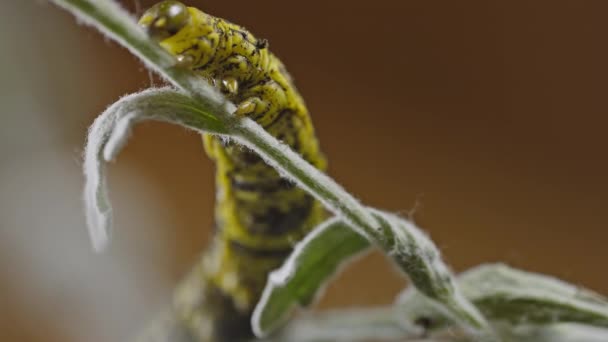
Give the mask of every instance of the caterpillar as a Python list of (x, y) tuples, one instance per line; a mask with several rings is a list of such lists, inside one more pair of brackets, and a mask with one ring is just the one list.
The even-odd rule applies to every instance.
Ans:
[[(195, 340), (234, 341), (251, 337), (250, 316), (263, 290), (268, 273), (279, 266), (292, 250), (294, 245), (323, 219), (325, 212), (321, 205), (308, 194), (283, 178), (255, 153), (224, 139), (204, 134), (203, 139), (205, 151), (216, 164), (216, 187), (215, 230), (211, 245), (204, 253), (194, 270), (183, 282), (175, 295), (173, 309), (181, 324)], [(320, 150), (307, 109), (290, 76), (279, 59), (268, 50), (268, 41), (256, 37), (244, 28), (175, 1), (163, 1), (148, 9), (140, 18), (139, 25), (167, 51), (176, 57), (178, 64), (195, 72), (219, 90), (238, 107), (235, 114), (253, 119), (268, 132), (299, 153), (316, 168), (325, 169), (326, 161)]]

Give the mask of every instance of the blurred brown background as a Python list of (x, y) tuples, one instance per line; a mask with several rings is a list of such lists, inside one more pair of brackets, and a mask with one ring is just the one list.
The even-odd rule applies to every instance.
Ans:
[[(414, 217), (441, 248), (448, 262), (458, 271), (483, 262), (503, 261), (526, 269), (548, 273), (608, 294), (608, 277), (606, 273), (608, 226), (607, 96), (607, 1), (379, 1), (368, 2), (338, 1), (188, 1), (192, 5), (245, 26), (271, 42), (271, 49), (284, 60), (309, 105), (324, 150), (329, 158), (331, 175), (366, 203)], [(96, 115), (120, 96), (150, 86), (149, 75), (134, 57), (93, 30), (76, 24), (73, 17), (43, 1), (6, 1), (0, 16), (0, 111), (0, 337), (1, 341), (124, 341), (168, 302), (171, 288), (191, 266), (209, 238), (213, 204), (213, 166), (204, 155), (197, 135), (167, 124), (142, 124), (110, 173), (110, 187), (115, 209), (115, 232), (110, 250), (101, 256), (91, 253), (80, 199), (83, 180), (79, 166), (86, 129)], [(327, 291), (322, 307), (389, 304), (405, 283), (380, 255), (372, 255), (349, 268)], [(126, 0), (122, 3), (132, 11), (148, 7), (154, 2)]]

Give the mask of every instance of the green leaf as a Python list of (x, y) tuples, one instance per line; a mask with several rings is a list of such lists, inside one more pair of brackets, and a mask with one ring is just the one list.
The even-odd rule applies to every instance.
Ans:
[(268, 339), (262, 341), (267, 342), (303, 342), (342, 341), (346, 342), (361, 341), (419, 341), (424, 332), (421, 328), (403, 320), (396, 314), (394, 307), (380, 307), (378, 308), (354, 308), (331, 310), (304, 314), (300, 315), (286, 326)]
[(569, 323), (560, 323), (562, 324), (539, 325), (532, 325), (528, 324), (519, 326), (514, 326), (507, 324), (497, 324), (496, 327), (504, 341), (502, 342), (604, 342), (608, 341), (608, 329), (579, 324)]
[(269, 275), (268, 282), (261, 299), (254, 312), (252, 319), (253, 329), (257, 336), (265, 336), (283, 323), (292, 311), (299, 306), (307, 306), (316, 298), (326, 282), (337, 273), (340, 268), (365, 251), (369, 250), (370, 244), (365, 238), (355, 232), (345, 223), (339, 219), (333, 218), (320, 225), (302, 241), (297, 244), (294, 251), (280, 269), (274, 271)]
[[(489, 264), (476, 267), (462, 274), (458, 281), (463, 294), (470, 301), (490, 320), (506, 322), (512, 325), (527, 325), (551, 324), (564, 322), (581, 323), (597, 326), (608, 327), (608, 303), (603, 297), (588, 290), (574, 286), (552, 277), (515, 269), (502, 264)], [(414, 321), (422, 317), (434, 324), (435, 328), (446, 326), (449, 322), (444, 315), (430, 305), (426, 299), (413, 289), (407, 289), (398, 301), (401, 306), (405, 316)]]
[(136, 123), (143, 120), (154, 120), (168, 122), (201, 132), (223, 134), (227, 132), (226, 126), (214, 116), (209, 114), (208, 109), (202, 106), (191, 98), (171, 88), (162, 88), (158, 89), (150, 89), (123, 97), (111, 106), (98, 117), (89, 129), (83, 165), (86, 182), (84, 196), (89, 233), (95, 250), (100, 251), (108, 244), (112, 221), (112, 209), (107, 193), (105, 174), (106, 162), (113, 160), (117, 154), (127, 141), (131, 127)]
[(586, 289), (571, 285), (556, 278), (515, 269), (502, 264), (492, 264), (477, 267), (463, 274), (460, 278), (459, 283), (464, 294), (488, 317), (495, 320), (504, 320), (514, 324), (534, 323), (539, 324), (562, 322), (575, 322), (608, 327), (608, 303), (605, 298)]

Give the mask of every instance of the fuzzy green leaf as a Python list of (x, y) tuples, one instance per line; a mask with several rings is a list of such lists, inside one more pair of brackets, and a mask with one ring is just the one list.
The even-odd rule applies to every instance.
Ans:
[(100, 251), (108, 244), (112, 221), (112, 209), (107, 193), (105, 174), (106, 163), (114, 158), (127, 141), (131, 127), (137, 122), (144, 120), (152, 120), (170, 122), (200, 132), (208, 132), (222, 134), (228, 132), (225, 124), (214, 116), (209, 114), (210, 110), (188, 96), (171, 88), (161, 88), (159, 89), (150, 89), (124, 97), (112, 105), (97, 118), (89, 130), (83, 164), (86, 181), (84, 196), (89, 233), (95, 250)]
[[(470, 301), (490, 320), (505, 322), (514, 325), (567, 323), (580, 323), (604, 327), (608, 327), (608, 300), (588, 290), (574, 286), (552, 277), (514, 269), (503, 264), (489, 264), (473, 268), (460, 276), (458, 282), (464, 296)], [(423, 317), (434, 324), (436, 328), (447, 325), (448, 321), (441, 313), (428, 304), (428, 300), (421, 296), (413, 289), (407, 289), (398, 301), (402, 307), (403, 312), (409, 319), (414, 321)]]
[(538, 324), (562, 322), (573, 322), (608, 327), (608, 300), (586, 289), (571, 285), (556, 278), (515, 269), (502, 264), (481, 265), (465, 273), (460, 278), (459, 283), (464, 294), (488, 317), (495, 320), (504, 320), (514, 324), (534, 323)]
[(263, 296), (255, 310), (252, 320), (254, 330), (258, 336), (264, 336), (284, 322), (291, 312), (298, 306), (307, 306), (316, 298), (327, 281), (336, 274), (339, 269), (354, 257), (369, 249), (370, 243), (363, 237), (354, 232), (347, 224), (340, 220), (333, 218), (320, 225), (302, 241), (298, 243), (294, 251), (280, 269), (270, 273)]
[(315, 342), (340, 341), (344, 342), (365, 341), (405, 341), (432, 342), (437, 340), (420, 340), (425, 333), (420, 327), (402, 320), (393, 307), (381, 307), (377, 308), (350, 308), (308, 313), (300, 315), (286, 326), (268, 339), (261, 340), (267, 342)]

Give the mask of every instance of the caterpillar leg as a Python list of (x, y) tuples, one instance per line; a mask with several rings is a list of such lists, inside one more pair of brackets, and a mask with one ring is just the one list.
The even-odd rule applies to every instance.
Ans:
[(258, 97), (250, 97), (243, 101), (237, 106), (237, 109), (234, 114), (241, 117), (246, 116), (250, 116), (257, 113), (263, 113), (267, 111), (269, 104), (267, 101), (264, 101)]
[(245, 99), (237, 106), (236, 114), (249, 117), (264, 127), (275, 121), (279, 114), (285, 109), (288, 102), (284, 89), (275, 81), (270, 80), (263, 83), (250, 87), (245, 95)]
[(204, 134), (203, 133), (202, 138), (204, 149), (206, 153), (210, 158), (210, 159), (215, 160), (216, 158), (215, 145), (215, 141), (212, 135), (210, 134)]
[(239, 85), (237, 79), (233, 77), (226, 77), (221, 80), (221, 86), (223, 91), (228, 94), (232, 95), (236, 95), (238, 92)]

